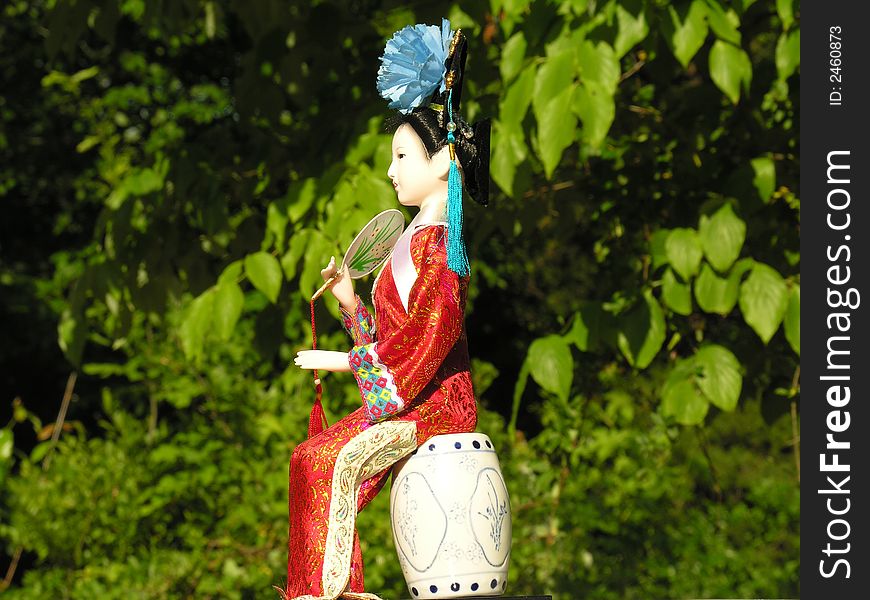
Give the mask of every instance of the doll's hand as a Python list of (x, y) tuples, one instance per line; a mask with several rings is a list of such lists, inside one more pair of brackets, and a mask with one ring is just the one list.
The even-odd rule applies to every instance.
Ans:
[(303, 369), (311, 370), (315, 369), (327, 371), (342, 372), (350, 372), (350, 367), (347, 353), (334, 351), (314, 350), (303, 350), (298, 352), (294, 360), (294, 364)]
[[(353, 284), (347, 265), (343, 265), (342, 269), (338, 276), (330, 286), (330, 290), (346, 311), (352, 313), (356, 310), (356, 302)], [(337, 273), (334, 255), (327, 266), (321, 270), (321, 274), (324, 280), (327, 280)]]

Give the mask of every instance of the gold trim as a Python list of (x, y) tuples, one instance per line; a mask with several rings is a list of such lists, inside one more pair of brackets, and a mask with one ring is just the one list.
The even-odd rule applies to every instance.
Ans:
[(454, 81), (455, 75), (455, 71), (451, 70), (450, 72), (446, 74), (445, 79), (445, 86), (447, 90), (450, 90)]
[(462, 29), (458, 28), (454, 34), (449, 47), (448, 58), (452, 56), (454, 52), (460, 38)]

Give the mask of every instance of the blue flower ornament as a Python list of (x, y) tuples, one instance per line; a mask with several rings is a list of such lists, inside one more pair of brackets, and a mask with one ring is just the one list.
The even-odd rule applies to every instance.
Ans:
[(405, 27), (395, 33), (387, 43), (382, 57), (377, 79), (377, 87), (381, 96), (390, 101), (389, 108), (396, 109), (405, 114), (422, 105), (437, 89), (442, 93), (446, 88), (444, 80), (446, 72), (445, 62), (448, 56), (452, 33), (448, 19), (442, 19), (441, 26), (419, 24)]

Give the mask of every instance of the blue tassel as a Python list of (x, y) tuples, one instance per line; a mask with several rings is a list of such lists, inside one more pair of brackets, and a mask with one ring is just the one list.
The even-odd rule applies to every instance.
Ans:
[(447, 205), (448, 221), (447, 254), (448, 268), (462, 277), (470, 274), (470, 268), (463, 237), (462, 187), (460, 174), (455, 159), (451, 161), (448, 178), (448, 192)]
[(463, 230), (462, 185), (454, 149), (455, 139), (454, 131), (455, 127), (452, 114), (452, 88), (448, 93), (447, 105), (448, 117), (448, 128), (447, 141), (450, 146), (451, 160), (448, 178), (448, 195), (447, 202), (448, 224), (447, 256), (448, 268), (461, 277), (469, 275), (470, 267), (464, 243)]

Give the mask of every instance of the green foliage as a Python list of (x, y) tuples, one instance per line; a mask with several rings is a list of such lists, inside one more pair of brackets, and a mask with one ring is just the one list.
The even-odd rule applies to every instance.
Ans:
[(544, 389), (558, 395), (563, 398), (567, 398), (571, 387), (573, 372), (573, 359), (568, 345), (561, 336), (551, 335), (534, 341), (529, 348), (528, 361), (530, 373), (535, 381)]
[[(0, 9), (0, 72), (9, 84), (0, 91), (0, 195), (6, 204), (0, 272), (1, 324), (11, 331), (24, 313), (49, 340), (33, 351), (44, 369), (55, 346), (80, 374), (76, 400), (56, 446), (26, 396), (0, 431), (0, 528), (7, 554), (25, 551), (10, 597), (270, 598), (285, 576), (286, 465), (292, 447), (303, 439), (312, 395), (310, 375), (292, 367), (292, 354), (310, 345), (308, 302), (331, 255), (339, 256), (372, 215), (396, 203), (386, 179), (391, 138), (372, 82), (386, 36), (410, 22), (437, 22), (437, 8), (374, 3), (199, 0), (184, 3), (14, 0)], [(555, 597), (797, 597), (799, 499), (793, 452), (797, 445), (800, 335), (798, 140), (800, 14), (792, 0), (654, 2), (647, 0), (474, 0), (444, 10), (471, 38), (463, 117), (493, 117), (491, 209), (467, 205), (467, 237), (473, 270), (467, 324), (481, 409), (479, 427), (496, 442), (512, 498), (514, 539), (509, 593), (553, 593)], [(384, 493), (360, 517), (368, 586), (385, 597), (406, 596), (391, 541)], [(331, 422), (358, 405), (352, 379), (328, 374), (324, 402)], [(323, 299), (317, 309), (319, 348), (342, 349), (350, 343), (335, 322), (336, 302)], [(39, 439), (32, 451), (19, 440)]]
[(281, 267), (276, 258), (267, 252), (259, 252), (246, 256), (244, 263), (247, 277), (254, 287), (259, 290), (273, 303), (277, 301), (280, 290), (282, 279)]
[(785, 314), (787, 306), (787, 287), (783, 279), (777, 271), (769, 266), (762, 263), (755, 263), (752, 267), (750, 275), (741, 285), (740, 296), (740, 307), (746, 321), (766, 344), (778, 328)]
[(752, 68), (749, 57), (741, 48), (718, 39), (713, 45), (710, 52), (710, 74), (712, 79), (716, 84), (734, 104), (738, 103), (742, 92), (748, 94), (752, 73)]

